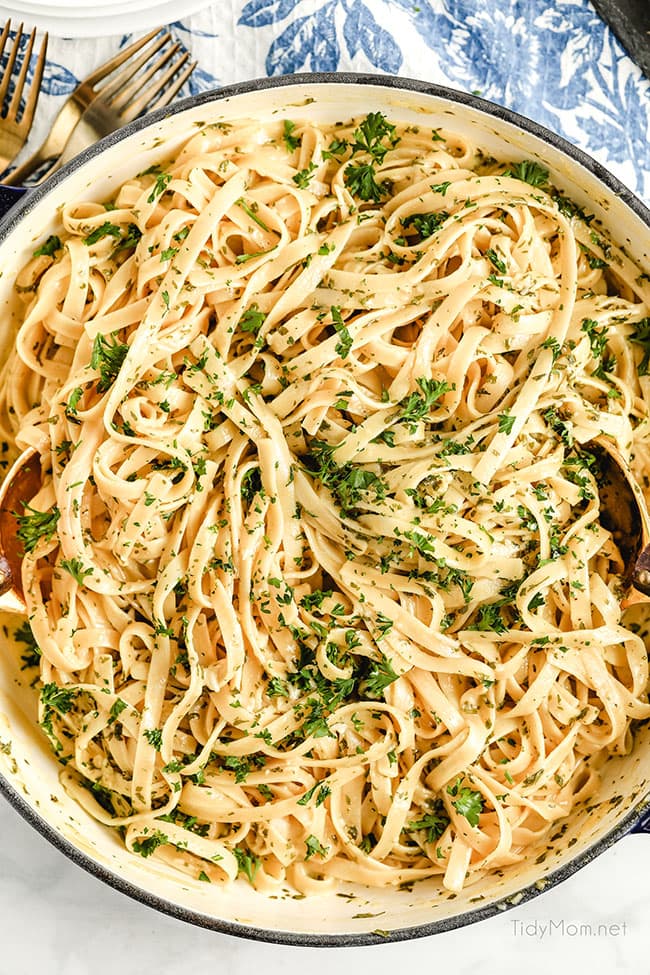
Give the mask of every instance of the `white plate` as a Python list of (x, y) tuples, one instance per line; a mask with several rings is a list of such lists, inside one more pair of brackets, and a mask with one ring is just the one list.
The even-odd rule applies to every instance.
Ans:
[[(82, 10), (75, 5), (74, 0), (67, 0), (62, 4), (50, 4), (50, 0), (43, 2), (39, 0), (10, 0), (11, 8), (21, 15), (36, 17), (42, 16), (59, 20), (66, 20), (70, 19), (75, 21), (87, 18)], [(105, 17), (123, 15), (128, 12), (137, 12), (150, 11), (157, 16), (160, 8), (166, 6), (165, 0), (131, 0), (92, 0), (99, 7), (94, 16)]]
[[(36, 12), (40, 12), (45, 15), (81, 17), (87, 12), (87, 4), (79, 0), (67, 0), (63, 3), (59, 3), (55, 0), (28, 0), (24, 2), (20, 0), (11, 0), (7, 5), (10, 9), (22, 12), (27, 8)], [(93, 9), (102, 7), (110, 10), (115, 5), (113, 0), (93, 0)], [(161, 0), (143, 0), (143, 5), (153, 6)]]
[(99, 0), (94, 5), (93, 15), (89, 16), (87, 2), (84, 9), (71, 6), (71, 0), (63, 8), (60, 4), (53, 5), (47, 0), (43, 3), (12, 0), (0, 5), (0, 21), (10, 18), (27, 22), (32, 26), (49, 32), (52, 36), (72, 38), (114, 36), (141, 32), (156, 26), (162, 26), (178, 19), (180, 14), (186, 17), (210, 5), (211, 0), (184, 0), (181, 12), (177, 0), (136, 0), (132, 3), (118, 2), (114, 0)]

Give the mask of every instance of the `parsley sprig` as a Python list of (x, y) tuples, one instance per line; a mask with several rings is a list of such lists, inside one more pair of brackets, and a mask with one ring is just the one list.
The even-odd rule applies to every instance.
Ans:
[(128, 351), (128, 345), (119, 342), (116, 337), (116, 333), (109, 337), (99, 334), (94, 339), (90, 364), (91, 368), (100, 371), (100, 378), (97, 384), (97, 391), (103, 393), (107, 391), (117, 377)]
[(433, 235), (443, 224), (449, 217), (449, 213), (445, 210), (436, 212), (414, 213), (409, 215), (402, 220), (402, 226), (407, 230), (413, 227), (418, 236), (417, 243)]
[(373, 661), (363, 687), (367, 696), (379, 699), (383, 698), (385, 689), (392, 683), (398, 679), (399, 675), (395, 672), (389, 659), (383, 653), (379, 661)]
[(394, 136), (395, 126), (388, 122), (385, 116), (379, 112), (369, 113), (353, 134), (354, 141), (351, 145), (353, 157), (358, 153), (366, 154), (371, 158), (367, 162), (348, 164), (344, 176), (344, 182), (352, 194), (365, 201), (379, 202), (389, 192), (386, 183), (377, 183), (375, 166), (383, 163), (387, 151), (396, 145), (399, 139)]
[(91, 568), (85, 569), (81, 560), (77, 558), (73, 558), (68, 560), (64, 559), (61, 560), (61, 567), (72, 576), (79, 585), (83, 585), (84, 578), (89, 575), (92, 575), (93, 571)]
[(241, 316), (238, 323), (238, 328), (243, 332), (249, 333), (257, 336), (267, 316), (267, 314), (261, 311), (255, 302)]
[(17, 537), (21, 540), (25, 554), (33, 552), (42, 537), (49, 541), (54, 535), (60, 515), (60, 510), (56, 506), (50, 512), (41, 512), (25, 504), (24, 509), (25, 513), (17, 517), (18, 525)]
[(422, 377), (418, 377), (417, 382), (420, 392), (414, 392), (400, 402), (401, 410), (399, 418), (408, 422), (413, 431), (417, 422), (427, 417), (435, 405), (446, 393), (451, 391), (453, 387), (446, 382)]
[(503, 175), (510, 176), (525, 182), (534, 187), (542, 187), (548, 184), (549, 175), (549, 171), (538, 163), (530, 160), (524, 160), (517, 163), (511, 163)]
[(115, 238), (122, 238), (121, 227), (108, 221), (105, 222), (99, 226), (84, 238), (84, 244), (91, 246), (95, 244), (100, 240), (107, 236), (111, 236)]
[(438, 799), (434, 803), (432, 811), (423, 815), (421, 819), (410, 822), (406, 827), (406, 832), (422, 831), (426, 830), (427, 834), (426, 839), (427, 843), (432, 843), (441, 837), (447, 828), (450, 822), (449, 817), (446, 812), (442, 800)]
[(289, 119), (285, 119), (283, 125), (283, 140), (288, 153), (293, 153), (301, 145), (301, 138), (292, 134), (297, 124)]
[(154, 203), (157, 197), (160, 197), (166, 190), (172, 179), (172, 173), (160, 172), (156, 174), (156, 178), (152, 189), (147, 199), (147, 203)]
[(447, 793), (453, 797), (452, 804), (458, 813), (466, 818), (470, 826), (474, 827), (478, 826), (480, 816), (483, 811), (483, 798), (480, 792), (472, 789), (466, 786), (461, 786), (462, 779), (458, 778), (454, 784), (447, 786)]
[(156, 829), (148, 835), (140, 837), (133, 842), (133, 851), (139, 854), (144, 858), (150, 857), (158, 847), (168, 844), (169, 840), (168, 836), (161, 831)]
[(33, 257), (44, 256), (53, 257), (56, 251), (61, 249), (62, 245), (59, 237), (55, 235), (50, 235), (44, 243), (33, 252)]
[(306, 168), (297, 172), (292, 178), (294, 183), (301, 189), (307, 189), (314, 174), (318, 167), (314, 162), (310, 162), (309, 166)]
[(240, 784), (246, 781), (247, 777), (252, 770), (264, 767), (267, 758), (262, 754), (253, 754), (240, 757), (231, 755), (226, 757), (224, 763), (224, 768), (234, 773), (236, 784)]
[(237, 861), (238, 869), (238, 875), (243, 874), (252, 885), (256, 874), (261, 863), (260, 859), (245, 848), (237, 846), (232, 851)]
[(380, 184), (375, 180), (376, 173), (372, 164), (361, 164), (359, 165), (349, 165), (345, 172), (344, 181), (351, 193), (364, 201), (380, 202), (383, 196), (387, 195), (387, 190), (385, 184)]
[(56, 752), (62, 751), (63, 747), (61, 742), (54, 731), (52, 720), (55, 715), (64, 716), (72, 709), (77, 692), (77, 687), (62, 687), (53, 682), (48, 682), (41, 688), (40, 697), (43, 714), (40, 724), (50, 739)]
[(309, 452), (303, 458), (306, 471), (330, 490), (345, 515), (355, 509), (361, 500), (368, 500), (372, 497), (377, 501), (383, 500), (387, 492), (387, 485), (383, 480), (372, 468), (350, 463), (338, 466), (334, 457), (336, 446), (319, 440), (312, 440), (309, 446)]
[(341, 315), (340, 307), (332, 306), (331, 311), (332, 318), (335, 329), (339, 336), (339, 341), (335, 347), (336, 353), (343, 359), (347, 358), (353, 343), (353, 340)]
[[(354, 141), (352, 145), (352, 152), (367, 152), (376, 164), (382, 164), (388, 149), (395, 146), (399, 140), (394, 137), (395, 125), (389, 123), (384, 115), (379, 112), (371, 112), (353, 133)], [(383, 143), (387, 136), (391, 145)]]
[(306, 850), (305, 860), (309, 860), (312, 856), (317, 855), (323, 858), (328, 854), (330, 848), (321, 844), (317, 837), (313, 835), (309, 835), (305, 840)]

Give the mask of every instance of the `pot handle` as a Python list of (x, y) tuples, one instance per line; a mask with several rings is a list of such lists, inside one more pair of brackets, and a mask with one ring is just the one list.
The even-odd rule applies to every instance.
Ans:
[(25, 187), (16, 187), (0, 184), (0, 218), (4, 217), (27, 191)]
[(650, 809), (646, 809), (640, 818), (630, 830), (629, 833), (641, 833), (650, 834)]

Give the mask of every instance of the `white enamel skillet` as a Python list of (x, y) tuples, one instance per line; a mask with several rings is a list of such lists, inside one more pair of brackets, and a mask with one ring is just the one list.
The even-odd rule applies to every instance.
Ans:
[[(553, 832), (550, 842), (526, 863), (481, 881), (456, 896), (442, 890), (437, 882), (417, 883), (411, 891), (357, 889), (346, 883), (340, 890), (349, 896), (271, 899), (256, 892), (243, 878), (225, 890), (180, 876), (166, 866), (128, 853), (118, 836), (89, 818), (59, 787), (57, 764), (36, 724), (35, 693), (28, 685), (32, 675), (20, 669), (20, 652), (11, 652), (7, 636), (0, 657), (0, 791), (21, 816), (73, 861), (99, 879), (158, 910), (207, 928), (254, 939), (315, 946), (365, 944), (424, 936), (474, 922), (526, 901), (558, 883), (633, 829), (650, 831), (650, 726), (638, 727), (633, 754), (609, 761), (600, 795)], [(536, 159), (551, 171), (554, 183), (567, 195), (594, 214), (640, 265), (650, 272), (650, 211), (601, 166), (547, 129), (477, 97), (415, 81), (357, 74), (301, 75), (239, 84), (186, 100), (129, 125), (95, 145), (13, 206), (0, 225), (0, 303), (2, 327), (0, 350), (13, 340), (12, 283), (16, 272), (55, 225), (57, 209), (70, 198), (106, 200), (127, 177), (148, 167), (181, 145), (199, 123), (247, 117), (264, 117), (288, 110), (289, 117), (331, 122), (380, 110), (390, 118), (445, 127), (465, 134), (491, 155), (510, 161)], [(17, 191), (0, 187), (0, 207), (16, 203)]]

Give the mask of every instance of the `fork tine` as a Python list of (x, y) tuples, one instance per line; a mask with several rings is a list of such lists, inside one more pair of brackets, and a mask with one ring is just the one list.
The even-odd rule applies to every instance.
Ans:
[(159, 33), (160, 28), (154, 28), (152, 31), (121, 51), (114, 57), (100, 66), (92, 73), (84, 79), (84, 83), (92, 86), (103, 80), (114, 71)]
[(4, 50), (7, 39), (8, 38), (11, 24), (11, 19), (7, 20), (0, 36), (0, 58), (4, 54)]
[(43, 37), (28, 96), (25, 103), (21, 124), (29, 130), (31, 127), (36, 106), (39, 97), (46, 58), (48, 42), (48, 33), (46, 32)]
[(175, 43), (161, 55), (159, 59), (151, 64), (145, 71), (140, 74), (125, 88), (120, 92), (113, 102), (113, 108), (117, 111), (121, 113), (122, 107), (128, 107), (130, 101), (138, 91), (143, 92), (146, 84), (180, 49), (180, 43)]
[(23, 57), (18, 76), (15, 83), (13, 95), (7, 113), (7, 118), (11, 117), (16, 119), (19, 111), (22, 96), (27, 74), (29, 67), (36, 34), (36, 29), (34, 28), (29, 36), (27, 47)]
[(171, 39), (171, 33), (167, 32), (159, 38), (157, 38), (150, 48), (142, 52), (139, 57), (130, 62), (103, 87), (99, 93), (100, 97), (111, 99), (123, 88), (140, 69), (145, 64)]
[(19, 47), (23, 32), (23, 23), (21, 23), (14, 37), (14, 41), (9, 55), (0, 87), (0, 109), (1, 109), (7, 94)]
[(139, 98), (138, 98), (128, 105), (126, 111), (120, 114), (124, 121), (130, 121), (142, 113), (151, 100), (164, 91), (167, 84), (170, 80), (185, 63), (189, 56), (189, 52), (185, 52), (182, 57), (170, 65), (160, 78), (155, 78), (149, 86), (145, 88)]
[(190, 76), (199, 62), (195, 60), (188, 65), (169, 88), (164, 91), (160, 98), (151, 104), (147, 106), (147, 111), (150, 112), (156, 109), (166, 106), (175, 96)]

